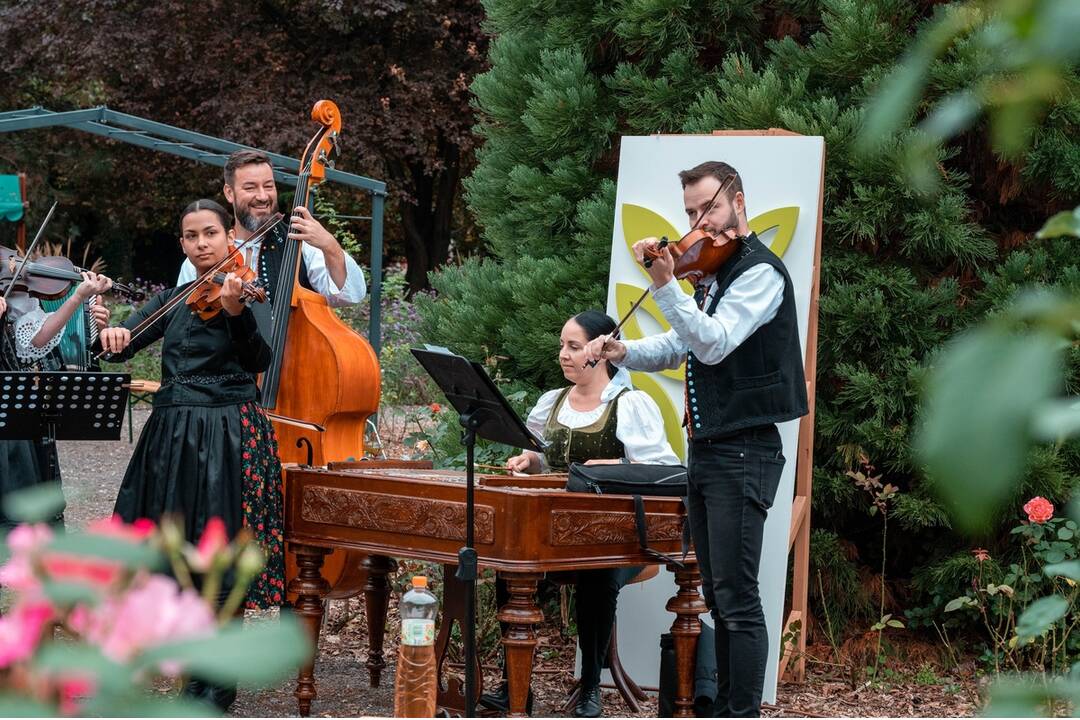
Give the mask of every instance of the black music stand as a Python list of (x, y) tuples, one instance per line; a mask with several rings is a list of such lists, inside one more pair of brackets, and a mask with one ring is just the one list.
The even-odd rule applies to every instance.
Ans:
[[(122, 373), (66, 371), (0, 371), (0, 440), (119, 440), (129, 393), (130, 375)], [(54, 454), (46, 451), (47, 477), (55, 477)]]
[(444, 348), (426, 346), (422, 349), (412, 348), (412, 353), (444, 393), (451, 405), (458, 411), (463, 428), (462, 441), (466, 448), (466, 545), (459, 550), (457, 578), (465, 585), (465, 626), (462, 631), (464, 651), (465, 677), (465, 717), (475, 717), (474, 677), (475, 667), (475, 586), (477, 575), (477, 554), (474, 547), (474, 450), (477, 437), (539, 452), (543, 452), (544, 442), (532, 433), (510, 405), (480, 364), (455, 354)]

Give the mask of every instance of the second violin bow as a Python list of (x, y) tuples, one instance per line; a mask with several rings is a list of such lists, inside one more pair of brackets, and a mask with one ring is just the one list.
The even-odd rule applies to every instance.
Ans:
[(5, 302), (15, 286), (16, 281), (20, 275), (41, 238), (46, 227), (50, 221), (59, 202), (55, 201), (40, 226), (32, 242), (27, 248), (25, 253), (17, 268), (14, 272), (10, 283), (3, 295)]

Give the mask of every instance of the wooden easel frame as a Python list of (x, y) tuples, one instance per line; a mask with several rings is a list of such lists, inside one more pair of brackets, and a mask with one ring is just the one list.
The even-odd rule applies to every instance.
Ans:
[[(787, 551), (794, 557), (789, 613), (783, 624), (783, 637), (787, 637), (778, 669), (778, 677), (800, 683), (805, 679), (806, 657), (806, 632), (808, 618), (809, 556), (813, 462), (819, 298), (825, 167), (825, 153), (823, 152), (820, 173), (820, 188), (808, 314), (806, 355), (804, 364), (808, 401), (808, 413), (800, 419), (796, 464), (795, 485)], [(719, 136), (801, 136), (801, 134), (778, 128), (771, 128), (766, 130), (718, 130), (711, 134)]]

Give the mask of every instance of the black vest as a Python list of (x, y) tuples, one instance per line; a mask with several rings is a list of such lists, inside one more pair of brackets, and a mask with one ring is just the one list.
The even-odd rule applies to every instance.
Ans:
[[(287, 238), (287, 228), (284, 222), (275, 226), (263, 240), (259, 251), (258, 268), (259, 278), (266, 288), (271, 302), (276, 295), (279, 273), (283, 260), (283, 256), (286, 242), (298, 242)], [(299, 276), (300, 285), (310, 290), (313, 289), (308, 279), (306, 266), (301, 249)]]
[(757, 330), (717, 365), (707, 365), (688, 352), (686, 367), (687, 422), (693, 440), (708, 440), (750, 428), (782, 422), (800, 417), (808, 412), (803, 364), (792, 284), (783, 262), (752, 233), (737, 251), (720, 269), (717, 275), (717, 289), (706, 311), (710, 316), (714, 313), (724, 293), (741, 274), (754, 265), (766, 262), (780, 272), (785, 281), (782, 302), (776, 316)]

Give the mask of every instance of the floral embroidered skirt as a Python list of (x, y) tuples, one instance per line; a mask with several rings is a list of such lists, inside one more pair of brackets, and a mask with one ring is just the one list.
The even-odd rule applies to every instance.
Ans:
[(284, 599), (283, 486), (276, 439), (271, 423), (255, 402), (220, 406), (179, 405), (155, 407), (142, 432), (117, 497), (115, 510), (127, 523), (145, 517), (158, 522), (165, 514), (181, 515), (187, 540), (197, 543), (208, 520), (216, 515), (224, 520), (230, 539), (243, 527), (249, 527), (264, 550), (266, 565), (249, 589), (245, 604), (250, 608), (264, 608), (280, 604)]

